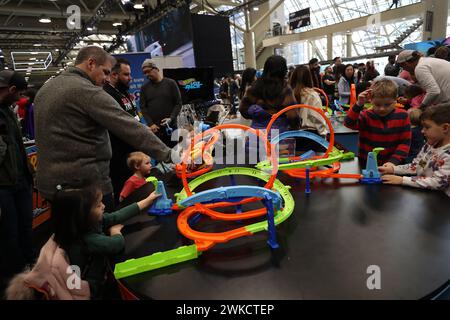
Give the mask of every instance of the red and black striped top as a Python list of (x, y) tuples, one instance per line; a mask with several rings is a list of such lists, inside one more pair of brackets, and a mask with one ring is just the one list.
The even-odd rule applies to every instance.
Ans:
[(359, 158), (364, 161), (367, 161), (367, 156), (374, 148), (381, 147), (385, 149), (378, 156), (378, 164), (381, 165), (387, 162), (390, 162), (396, 165), (403, 163), (409, 154), (411, 139), (411, 126), (407, 111), (397, 108), (385, 117), (378, 116), (373, 110), (366, 110), (362, 112), (363, 107), (355, 105), (349, 112), (345, 119), (344, 125), (350, 129), (359, 130)]

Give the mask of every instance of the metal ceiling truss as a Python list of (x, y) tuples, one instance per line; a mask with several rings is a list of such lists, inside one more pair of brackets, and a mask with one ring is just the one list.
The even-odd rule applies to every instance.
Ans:
[(106, 51), (111, 52), (122, 46), (125, 42), (125, 36), (133, 34), (143, 29), (147, 26), (161, 18), (168, 13), (186, 4), (189, 6), (190, 0), (168, 0), (158, 6), (154, 9), (150, 6), (146, 6), (146, 10), (140, 15), (136, 15), (136, 18), (133, 23), (128, 22), (130, 21), (125, 21), (124, 26), (118, 26), (119, 32), (114, 39), (113, 43), (110, 47), (106, 48)]
[(81, 30), (78, 32), (72, 35), (70, 39), (53, 63), (55, 65), (59, 64), (65, 57), (76, 45), (82, 38), (89, 35), (91, 33), (86, 28), (92, 28), (96, 27), (101, 20), (111, 11), (113, 7), (118, 2), (115, 0), (104, 0), (98, 7), (95, 13), (85, 24), (81, 26)]

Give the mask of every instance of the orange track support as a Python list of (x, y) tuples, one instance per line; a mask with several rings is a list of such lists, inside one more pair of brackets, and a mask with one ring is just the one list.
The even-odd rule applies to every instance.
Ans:
[(314, 86), (314, 90), (319, 93), (325, 97), (326, 104), (324, 112), (327, 112), (329, 107), (329, 102), (330, 104), (329, 100), (328, 95), (324, 92), (325, 91), (319, 88), (315, 87)]

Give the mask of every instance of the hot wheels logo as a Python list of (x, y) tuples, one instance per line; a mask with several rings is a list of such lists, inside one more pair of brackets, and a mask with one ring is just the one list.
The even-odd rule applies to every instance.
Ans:
[(198, 80), (197, 82), (195, 78), (192, 78), (184, 80), (179, 80), (178, 82), (180, 86), (183, 86), (186, 91), (197, 89), (200, 89), (203, 84), (199, 81)]

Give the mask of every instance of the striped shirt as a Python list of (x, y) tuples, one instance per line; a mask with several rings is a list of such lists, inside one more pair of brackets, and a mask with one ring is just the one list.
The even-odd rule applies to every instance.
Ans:
[(362, 112), (363, 107), (355, 105), (348, 113), (345, 119), (344, 125), (350, 129), (359, 130), (359, 158), (365, 162), (369, 152), (378, 147), (386, 149), (378, 154), (378, 164), (381, 165), (387, 162), (391, 162), (395, 165), (401, 164), (409, 154), (411, 139), (411, 126), (407, 111), (396, 108), (391, 113), (384, 117), (379, 116), (372, 110), (366, 110)]

